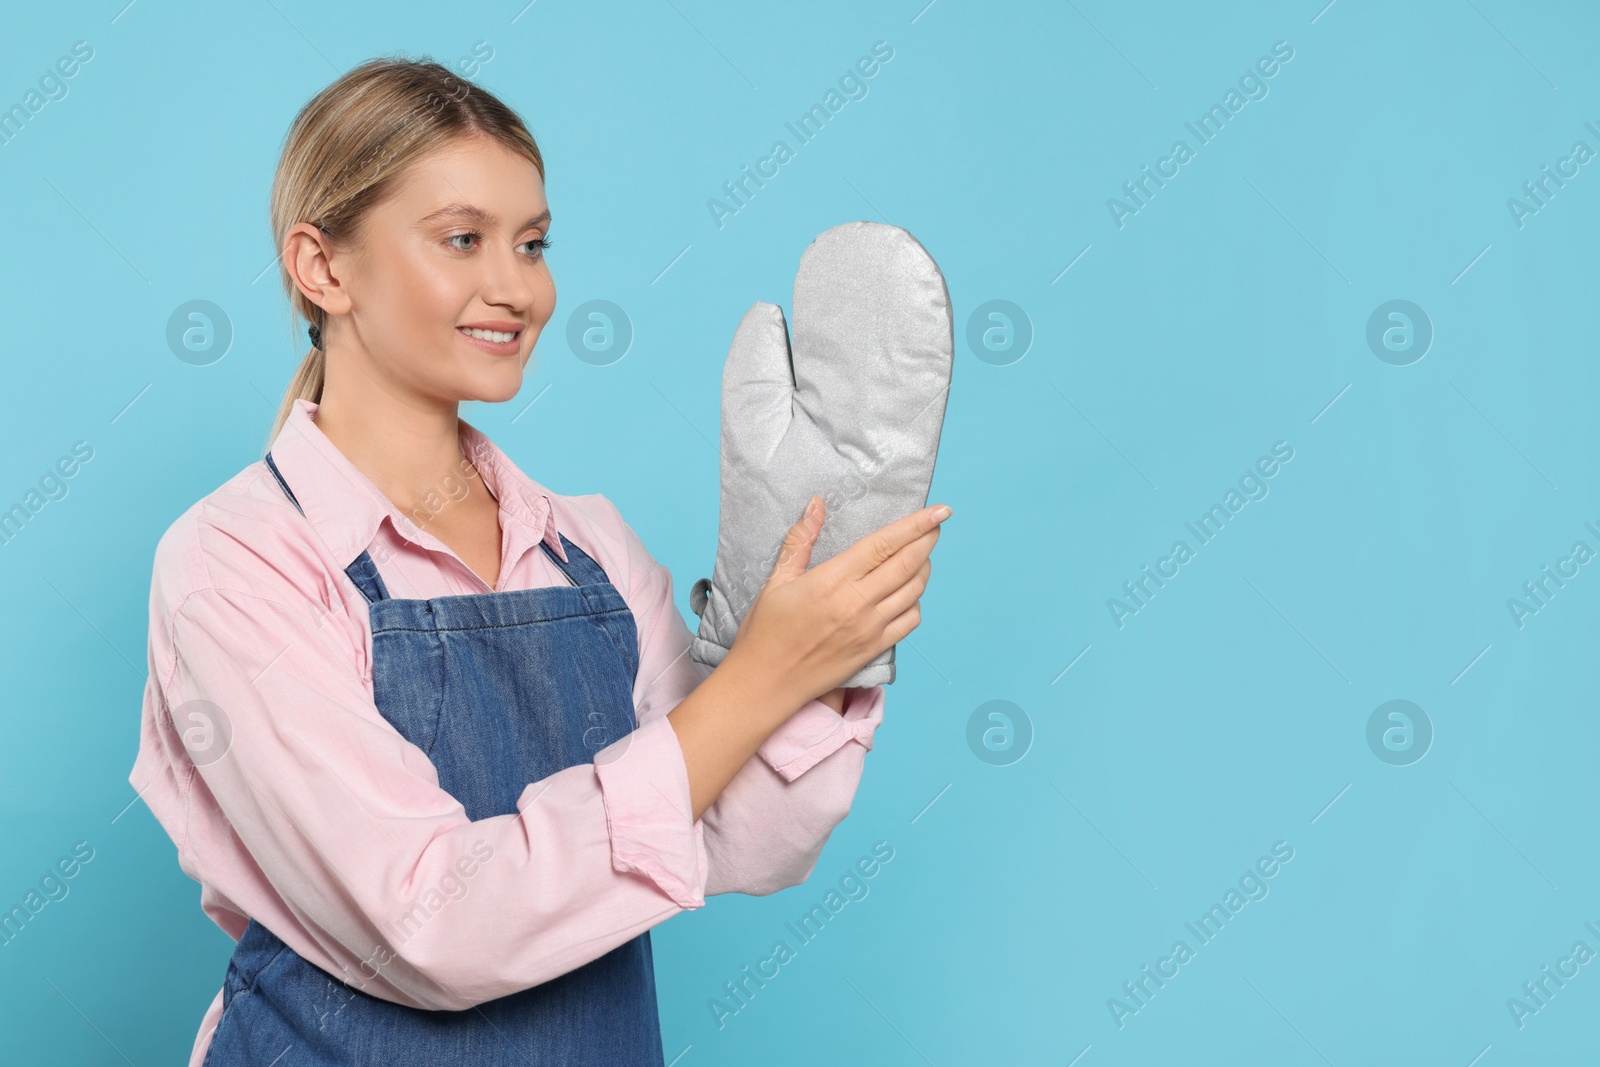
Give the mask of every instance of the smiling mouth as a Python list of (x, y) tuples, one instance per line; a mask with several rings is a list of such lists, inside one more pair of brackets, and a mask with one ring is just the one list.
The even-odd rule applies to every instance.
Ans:
[(470, 337), (495, 344), (507, 344), (516, 341), (520, 336), (520, 330), (508, 332), (480, 329), (464, 328), (458, 327), (459, 331)]

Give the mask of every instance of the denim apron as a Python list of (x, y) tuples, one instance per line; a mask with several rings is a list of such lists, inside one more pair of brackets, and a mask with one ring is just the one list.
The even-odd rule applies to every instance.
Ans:
[[(366, 550), (345, 571), (370, 603), (375, 703), (386, 720), (432, 759), (441, 787), (461, 802), (471, 821), (517, 812), (516, 802), (527, 786), (565, 768), (591, 761), (598, 750), (637, 728), (631, 692), (638, 666), (637, 630), (631, 610), (595, 560), (562, 535), (565, 564), (543, 540), (540, 545), (573, 585), (420, 599), (391, 599)], [(237, 945), (226, 972), (222, 1012), (204, 1060), (205, 1067), (329, 1065), (522, 1067), (556, 1065), (662, 1065), (663, 1059), (649, 931), (550, 981), (462, 1011), (420, 1010), (371, 996), (313, 965), (252, 918)], [(291, 502), (304, 513), (269, 453), (265, 462)]]

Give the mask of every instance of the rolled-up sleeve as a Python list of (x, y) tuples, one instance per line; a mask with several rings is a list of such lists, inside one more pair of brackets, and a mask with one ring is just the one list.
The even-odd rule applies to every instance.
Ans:
[[(842, 714), (818, 700), (807, 701), (770, 736), (701, 816), (707, 863), (705, 895), (736, 892), (762, 896), (803, 882), (811, 873), (833, 829), (848, 813), (862, 777), (865, 758), (884, 713), (885, 686), (850, 690)], [(619, 515), (616, 520), (626, 536), (629, 563), (628, 598), (639, 628), (641, 655), (635, 697), (641, 727), (663, 718), (702, 682), (712, 669), (691, 659), (692, 633), (675, 603), (672, 573), (654, 559)]]
[(471, 821), (460, 802), (440, 787), (434, 764), (381, 716), (346, 640), (304, 608), (242, 591), (206, 589), (188, 594), (172, 614), (160, 700), (193, 764), (180, 847), (186, 868), (278, 934), (302, 956), (377, 996), (418, 1008), (460, 1010), (545, 982), (602, 955), (676, 913), (703, 905), (708, 862), (702, 827), (690, 821), (687, 775), (675, 736), (665, 720), (646, 723), (584, 763), (526, 785), (514, 813)]
[(645, 875), (685, 909), (703, 906), (708, 860), (702, 822), (689, 820), (692, 805), (685, 761), (674, 730), (663, 717), (643, 722), (627, 737), (597, 753), (594, 766), (603, 791), (613, 865), (617, 870)]

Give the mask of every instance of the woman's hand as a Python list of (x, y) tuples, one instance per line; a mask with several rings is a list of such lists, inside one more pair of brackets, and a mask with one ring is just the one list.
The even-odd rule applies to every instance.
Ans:
[(729, 653), (776, 686), (794, 709), (820, 695), (838, 698), (840, 711), (845, 693), (838, 685), (916, 628), (921, 619), (919, 599), (931, 574), (930, 554), (938, 538), (941, 523), (952, 512), (944, 505), (921, 509), (878, 529), (809, 571), (810, 553), (823, 524), (825, 505), (814, 495), (804, 516), (789, 530), (772, 572), (744, 618)]
[(805, 516), (789, 530), (772, 572), (745, 615), (729, 652), (704, 681), (666, 716), (682, 749), (689, 780), (692, 817), (697, 821), (769, 736), (806, 701), (819, 696), (840, 712), (846, 690), (839, 685), (920, 624), (919, 598), (931, 572), (929, 557), (948, 507), (924, 508), (881, 528), (808, 571), (811, 551), (823, 522), (823, 502), (814, 495)]

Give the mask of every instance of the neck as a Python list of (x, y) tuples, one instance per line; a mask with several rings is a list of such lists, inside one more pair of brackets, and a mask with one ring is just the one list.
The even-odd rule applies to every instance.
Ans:
[(446, 494), (475, 476), (471, 469), (464, 469), (457, 404), (400, 396), (387, 389), (350, 390), (329, 382), (324, 388), (315, 419), (318, 428), (401, 511), (409, 514), (419, 508), (427, 510), (426, 501)]

